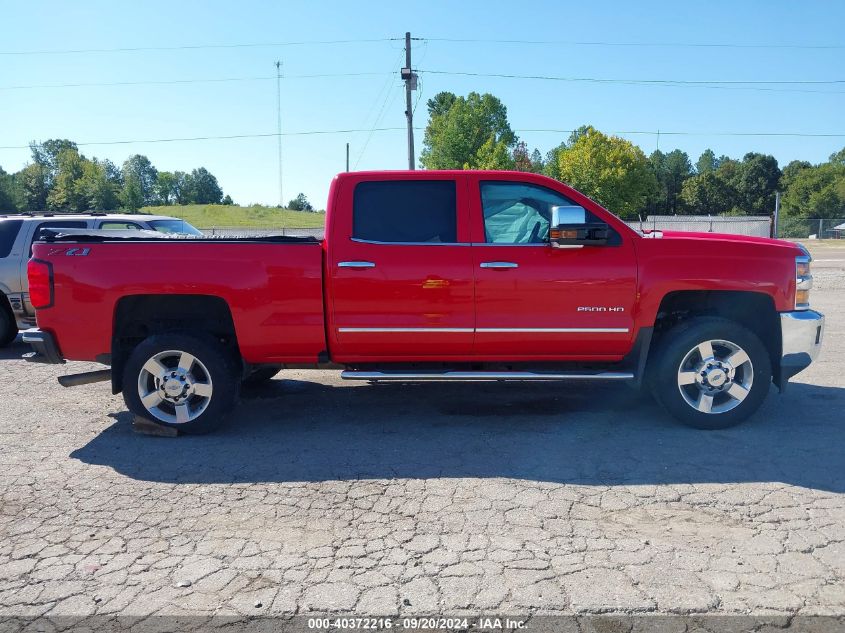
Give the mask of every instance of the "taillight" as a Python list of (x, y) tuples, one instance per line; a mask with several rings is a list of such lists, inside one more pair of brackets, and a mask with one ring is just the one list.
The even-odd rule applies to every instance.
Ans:
[(29, 293), (30, 301), (34, 308), (39, 309), (43, 309), (52, 306), (54, 290), (53, 287), (53, 272), (51, 263), (36, 259), (31, 259), (28, 263), (28, 269)]

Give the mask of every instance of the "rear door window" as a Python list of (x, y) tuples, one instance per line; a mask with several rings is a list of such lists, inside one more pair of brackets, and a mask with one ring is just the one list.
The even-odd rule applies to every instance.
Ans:
[(99, 225), (99, 230), (140, 230), (141, 226), (133, 222), (121, 221), (102, 221)]
[(10, 253), (23, 223), (22, 220), (0, 220), (0, 258), (6, 258)]
[(35, 229), (30, 246), (30, 257), (32, 253), (32, 245), (39, 237), (41, 229), (48, 228), (81, 228), (83, 229), (88, 227), (88, 223), (84, 220), (80, 221), (70, 221), (67, 220), (63, 221), (46, 221), (38, 224)]
[(359, 183), (355, 188), (353, 203), (353, 238), (368, 241), (396, 243), (457, 243), (457, 222), (456, 183), (452, 180), (408, 180), (404, 181), (375, 181)]

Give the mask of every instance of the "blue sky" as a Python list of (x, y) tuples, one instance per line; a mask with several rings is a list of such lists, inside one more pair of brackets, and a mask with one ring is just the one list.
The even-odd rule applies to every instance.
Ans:
[[(22, 51), (247, 44), (402, 37), (407, 30), (422, 38), (553, 40), (556, 44), (414, 42), (414, 67), (424, 70), (594, 78), (747, 81), (844, 81), (845, 48), (780, 48), (576, 45), (570, 42), (702, 43), (844, 46), (845, 2), (597, 2), (285, 2), (111, 1), (46, 2), (2, 1), (5, 30), (0, 54), (0, 146), (25, 146), (32, 140), (61, 137), (90, 142), (275, 133), (276, 127), (276, 82), (274, 61), (283, 60), (282, 110), (283, 132), (392, 128), (396, 131), (290, 136), (283, 137), (284, 200), (301, 191), (322, 209), (332, 176), (344, 168), (346, 142), (351, 143), (351, 164), (359, 169), (402, 169), (406, 164), (404, 93), (398, 73), (403, 57), (401, 41), (57, 54), (7, 54)], [(818, 162), (845, 145), (845, 138), (717, 136), (717, 132), (791, 132), (845, 135), (845, 83), (797, 86), (767, 86), (808, 92), (541, 81), (422, 73), (415, 124), (423, 128), (427, 119), (425, 101), (440, 90), (492, 92), (507, 105), (511, 125), (521, 138), (544, 153), (566, 137), (566, 133), (529, 130), (568, 130), (586, 123), (631, 139), (649, 153), (657, 146), (656, 130), (661, 130), (660, 149), (682, 148), (694, 159), (706, 148), (738, 158), (748, 151), (770, 152), (783, 164), (795, 158)], [(120, 162), (133, 153), (146, 154), (160, 170), (208, 168), (239, 204), (279, 202), (276, 138), (258, 138), (82, 146), (83, 154)], [(155, 85), (16, 89), (12, 87), (50, 84), (164, 81), (247, 77), (241, 81)], [(30, 157), (28, 149), (0, 149), (0, 166), (11, 172), (24, 166)], [(296, 75), (376, 73), (343, 77), (301, 78)], [(422, 145), (422, 130), (416, 133), (418, 152)], [(693, 133), (675, 137), (665, 132)]]

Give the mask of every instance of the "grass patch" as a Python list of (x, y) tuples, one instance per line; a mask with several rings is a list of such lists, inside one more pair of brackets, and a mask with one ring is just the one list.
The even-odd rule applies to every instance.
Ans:
[(170, 216), (183, 219), (198, 228), (230, 227), (237, 228), (323, 228), (325, 221), (325, 212), (302, 212), (263, 206), (244, 207), (231, 205), (171, 205), (169, 206), (150, 206), (141, 208), (140, 213), (145, 213)]

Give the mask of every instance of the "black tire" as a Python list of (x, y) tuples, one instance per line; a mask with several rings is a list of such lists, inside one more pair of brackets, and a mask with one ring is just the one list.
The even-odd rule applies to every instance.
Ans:
[[(240, 385), (237, 363), (230, 352), (213, 337), (193, 334), (163, 334), (149, 337), (137, 346), (128, 358), (124, 371), (122, 383), (124, 400), (130, 411), (141, 417), (188, 434), (204, 434), (219, 428), (236, 403)], [(162, 381), (144, 367), (152, 359), (157, 359), (158, 364), (167, 369), (165, 375), (167, 382)], [(154, 391), (159, 394), (160, 404), (149, 408), (143, 403), (140, 391), (142, 387), (149, 397)], [(184, 353), (193, 357), (188, 371), (180, 370), (177, 363)], [(156, 386), (178, 389), (180, 379), (187, 393), (175, 395)], [(204, 384), (203, 396), (192, 392)], [(176, 403), (183, 408), (180, 422)]]
[[(696, 317), (674, 327), (661, 338), (648, 376), (655, 398), (674, 417), (685, 424), (700, 429), (724, 429), (738, 424), (756, 412), (766, 397), (772, 380), (771, 360), (767, 349), (756, 334), (734, 321), (717, 317)], [(712, 368), (697, 349), (701, 343), (713, 342), (710, 346), (714, 351)], [(729, 346), (736, 346), (748, 357), (747, 361), (731, 363), (726, 360), (737, 351)], [(723, 385), (715, 386), (709, 382), (711, 375), (715, 383), (725, 379)], [(712, 413), (703, 412), (698, 408), (705, 410), (712, 405)], [(698, 409), (692, 402), (697, 397)], [(681, 385), (692, 378), (694, 382)], [(735, 390), (739, 397), (730, 395)]]
[[(0, 348), (10, 345), (16, 338), (19, 330), (13, 315), (6, 305), (0, 304)], [(0, 296), (0, 301), (6, 302), (5, 297)]]
[(247, 376), (241, 383), (245, 386), (256, 386), (267, 382), (279, 373), (281, 367), (275, 366), (265, 366), (257, 369)]

